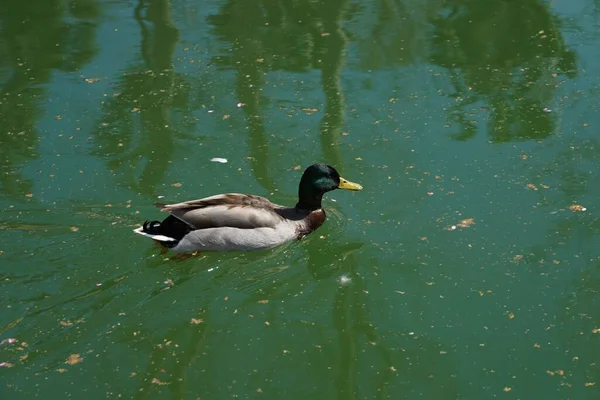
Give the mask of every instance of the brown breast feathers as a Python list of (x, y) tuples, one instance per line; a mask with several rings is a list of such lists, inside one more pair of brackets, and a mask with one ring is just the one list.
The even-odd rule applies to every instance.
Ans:
[(297, 231), (298, 239), (300, 239), (320, 227), (324, 222), (326, 218), (326, 214), (323, 209), (319, 209), (310, 212), (305, 219), (305, 223), (298, 227)]

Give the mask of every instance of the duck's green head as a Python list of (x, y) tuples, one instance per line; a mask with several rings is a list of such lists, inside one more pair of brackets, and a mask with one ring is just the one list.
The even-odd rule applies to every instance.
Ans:
[(341, 177), (337, 171), (329, 165), (318, 163), (310, 166), (305, 170), (301, 179), (299, 187), (299, 201), (297, 207), (305, 209), (317, 209), (321, 207), (321, 199), (324, 193), (337, 189), (341, 189), (357, 191), (363, 189), (361, 185), (347, 180)]

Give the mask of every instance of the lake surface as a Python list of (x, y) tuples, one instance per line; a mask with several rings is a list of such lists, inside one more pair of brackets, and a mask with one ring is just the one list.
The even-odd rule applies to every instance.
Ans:
[[(600, 200), (600, 2), (593, 0), (427, 0), (228, 1), (2, 0), (0, 7), (0, 399), (228, 399), (598, 399), (600, 395)], [(327, 222), (304, 240), (265, 252), (201, 254), (184, 260), (162, 253), (152, 242), (131, 232), (145, 220), (162, 218), (154, 202), (175, 202), (230, 192), (254, 193), (293, 206), (302, 169), (316, 161), (330, 163), (346, 178), (364, 185), (363, 192), (334, 191), (326, 195)], [(210, 162), (213, 157), (227, 158), (227, 163)]]

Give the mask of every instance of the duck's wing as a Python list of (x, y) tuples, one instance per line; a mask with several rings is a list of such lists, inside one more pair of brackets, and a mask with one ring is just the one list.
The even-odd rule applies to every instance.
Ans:
[(220, 227), (232, 227), (244, 229), (250, 229), (268, 227), (273, 228), (284, 219), (274, 210), (282, 208), (272, 203), (266, 198), (259, 196), (235, 193), (228, 193), (180, 203), (165, 205), (159, 205), (161, 211), (165, 211), (184, 222), (194, 229), (202, 229)]

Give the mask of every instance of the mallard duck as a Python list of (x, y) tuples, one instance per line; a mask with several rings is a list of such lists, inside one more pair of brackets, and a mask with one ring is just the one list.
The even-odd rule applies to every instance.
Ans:
[(317, 229), (324, 223), (326, 216), (321, 204), (322, 196), (327, 192), (337, 189), (362, 190), (362, 186), (342, 178), (334, 168), (325, 164), (313, 164), (305, 170), (300, 181), (298, 193), (298, 203), (293, 207), (287, 207), (275, 204), (263, 197), (254, 195), (235, 193), (223, 194), (169, 205), (157, 204), (161, 211), (171, 213), (162, 221), (148, 221), (133, 231), (152, 239), (162, 246), (176, 252), (213, 251), (242, 251), (268, 249), (296, 239), (300, 239)]

